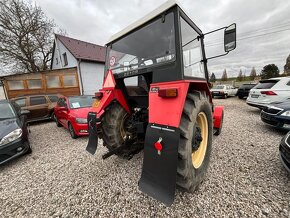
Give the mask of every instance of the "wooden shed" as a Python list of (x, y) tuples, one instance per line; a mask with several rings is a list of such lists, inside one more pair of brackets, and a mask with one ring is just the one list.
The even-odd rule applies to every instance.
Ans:
[(6, 98), (10, 99), (16, 97), (25, 95), (46, 94), (61, 94), (67, 96), (80, 95), (79, 78), (78, 80), (77, 67), (72, 67), (74, 68), (70, 68), (54, 70), (43, 71), (35, 73), (18, 74), (1, 77), (1, 81), (3, 82)]

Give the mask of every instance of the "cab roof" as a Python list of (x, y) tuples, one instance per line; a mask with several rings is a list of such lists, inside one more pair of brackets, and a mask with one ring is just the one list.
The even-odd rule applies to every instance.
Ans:
[(128, 33), (133, 30), (149, 21), (154, 18), (176, 5), (182, 9), (176, 0), (169, 0), (151, 12), (135, 22), (125, 28), (119, 32), (111, 36), (111, 37), (107, 43), (108, 44), (117, 39)]

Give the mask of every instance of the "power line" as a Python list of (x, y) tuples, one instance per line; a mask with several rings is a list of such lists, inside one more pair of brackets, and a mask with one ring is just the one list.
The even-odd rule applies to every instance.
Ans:
[[(286, 29), (279, 30), (271, 32), (261, 34), (249, 36), (238, 38), (237, 37), (237, 41), (241, 41), (247, 39), (259, 37), (269, 35), (276, 33), (282, 32), (290, 30), (290, 28), (286, 28)], [(206, 45), (205, 47), (210, 47), (218, 45), (222, 45), (224, 43), (220, 42), (219, 43), (215, 43)]]

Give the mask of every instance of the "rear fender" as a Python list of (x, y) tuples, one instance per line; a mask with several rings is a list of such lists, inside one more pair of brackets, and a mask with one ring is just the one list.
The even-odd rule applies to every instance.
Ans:
[(102, 97), (97, 101), (93, 107), (96, 109), (94, 110), (97, 114), (98, 119), (99, 118), (103, 115), (106, 108), (107, 107), (111, 104), (111, 102), (115, 100), (119, 102), (122, 107), (129, 113), (131, 113), (130, 109), (124, 96), (121, 90), (116, 88), (116, 85), (115, 80), (113, 74), (111, 70), (109, 70), (106, 77), (104, 81), (103, 88), (99, 91), (102, 93)]
[(215, 108), (214, 106), (214, 111), (213, 115), (214, 123), (213, 127), (216, 129), (220, 129), (222, 125), (223, 119), (224, 110), (224, 106), (216, 106)]

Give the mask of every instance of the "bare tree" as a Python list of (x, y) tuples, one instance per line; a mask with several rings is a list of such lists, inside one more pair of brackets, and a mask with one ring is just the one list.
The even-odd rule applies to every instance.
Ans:
[(243, 80), (243, 76), (241, 68), (240, 70), (237, 78), (238, 81), (242, 81)]
[(227, 75), (226, 69), (224, 69), (221, 79), (223, 81), (227, 81), (228, 78)]
[(255, 67), (253, 67), (250, 74), (250, 79), (253, 80), (255, 79), (257, 75), (256, 72)]
[(35, 6), (22, 0), (1, 0), (0, 5), (0, 62), (2, 66), (4, 65), (12, 72), (18, 71), (23, 72), (35, 72), (48, 69), (52, 54), (52, 48), (54, 37), (53, 31), (55, 26), (52, 20), (48, 19), (44, 14), (40, 7)]

